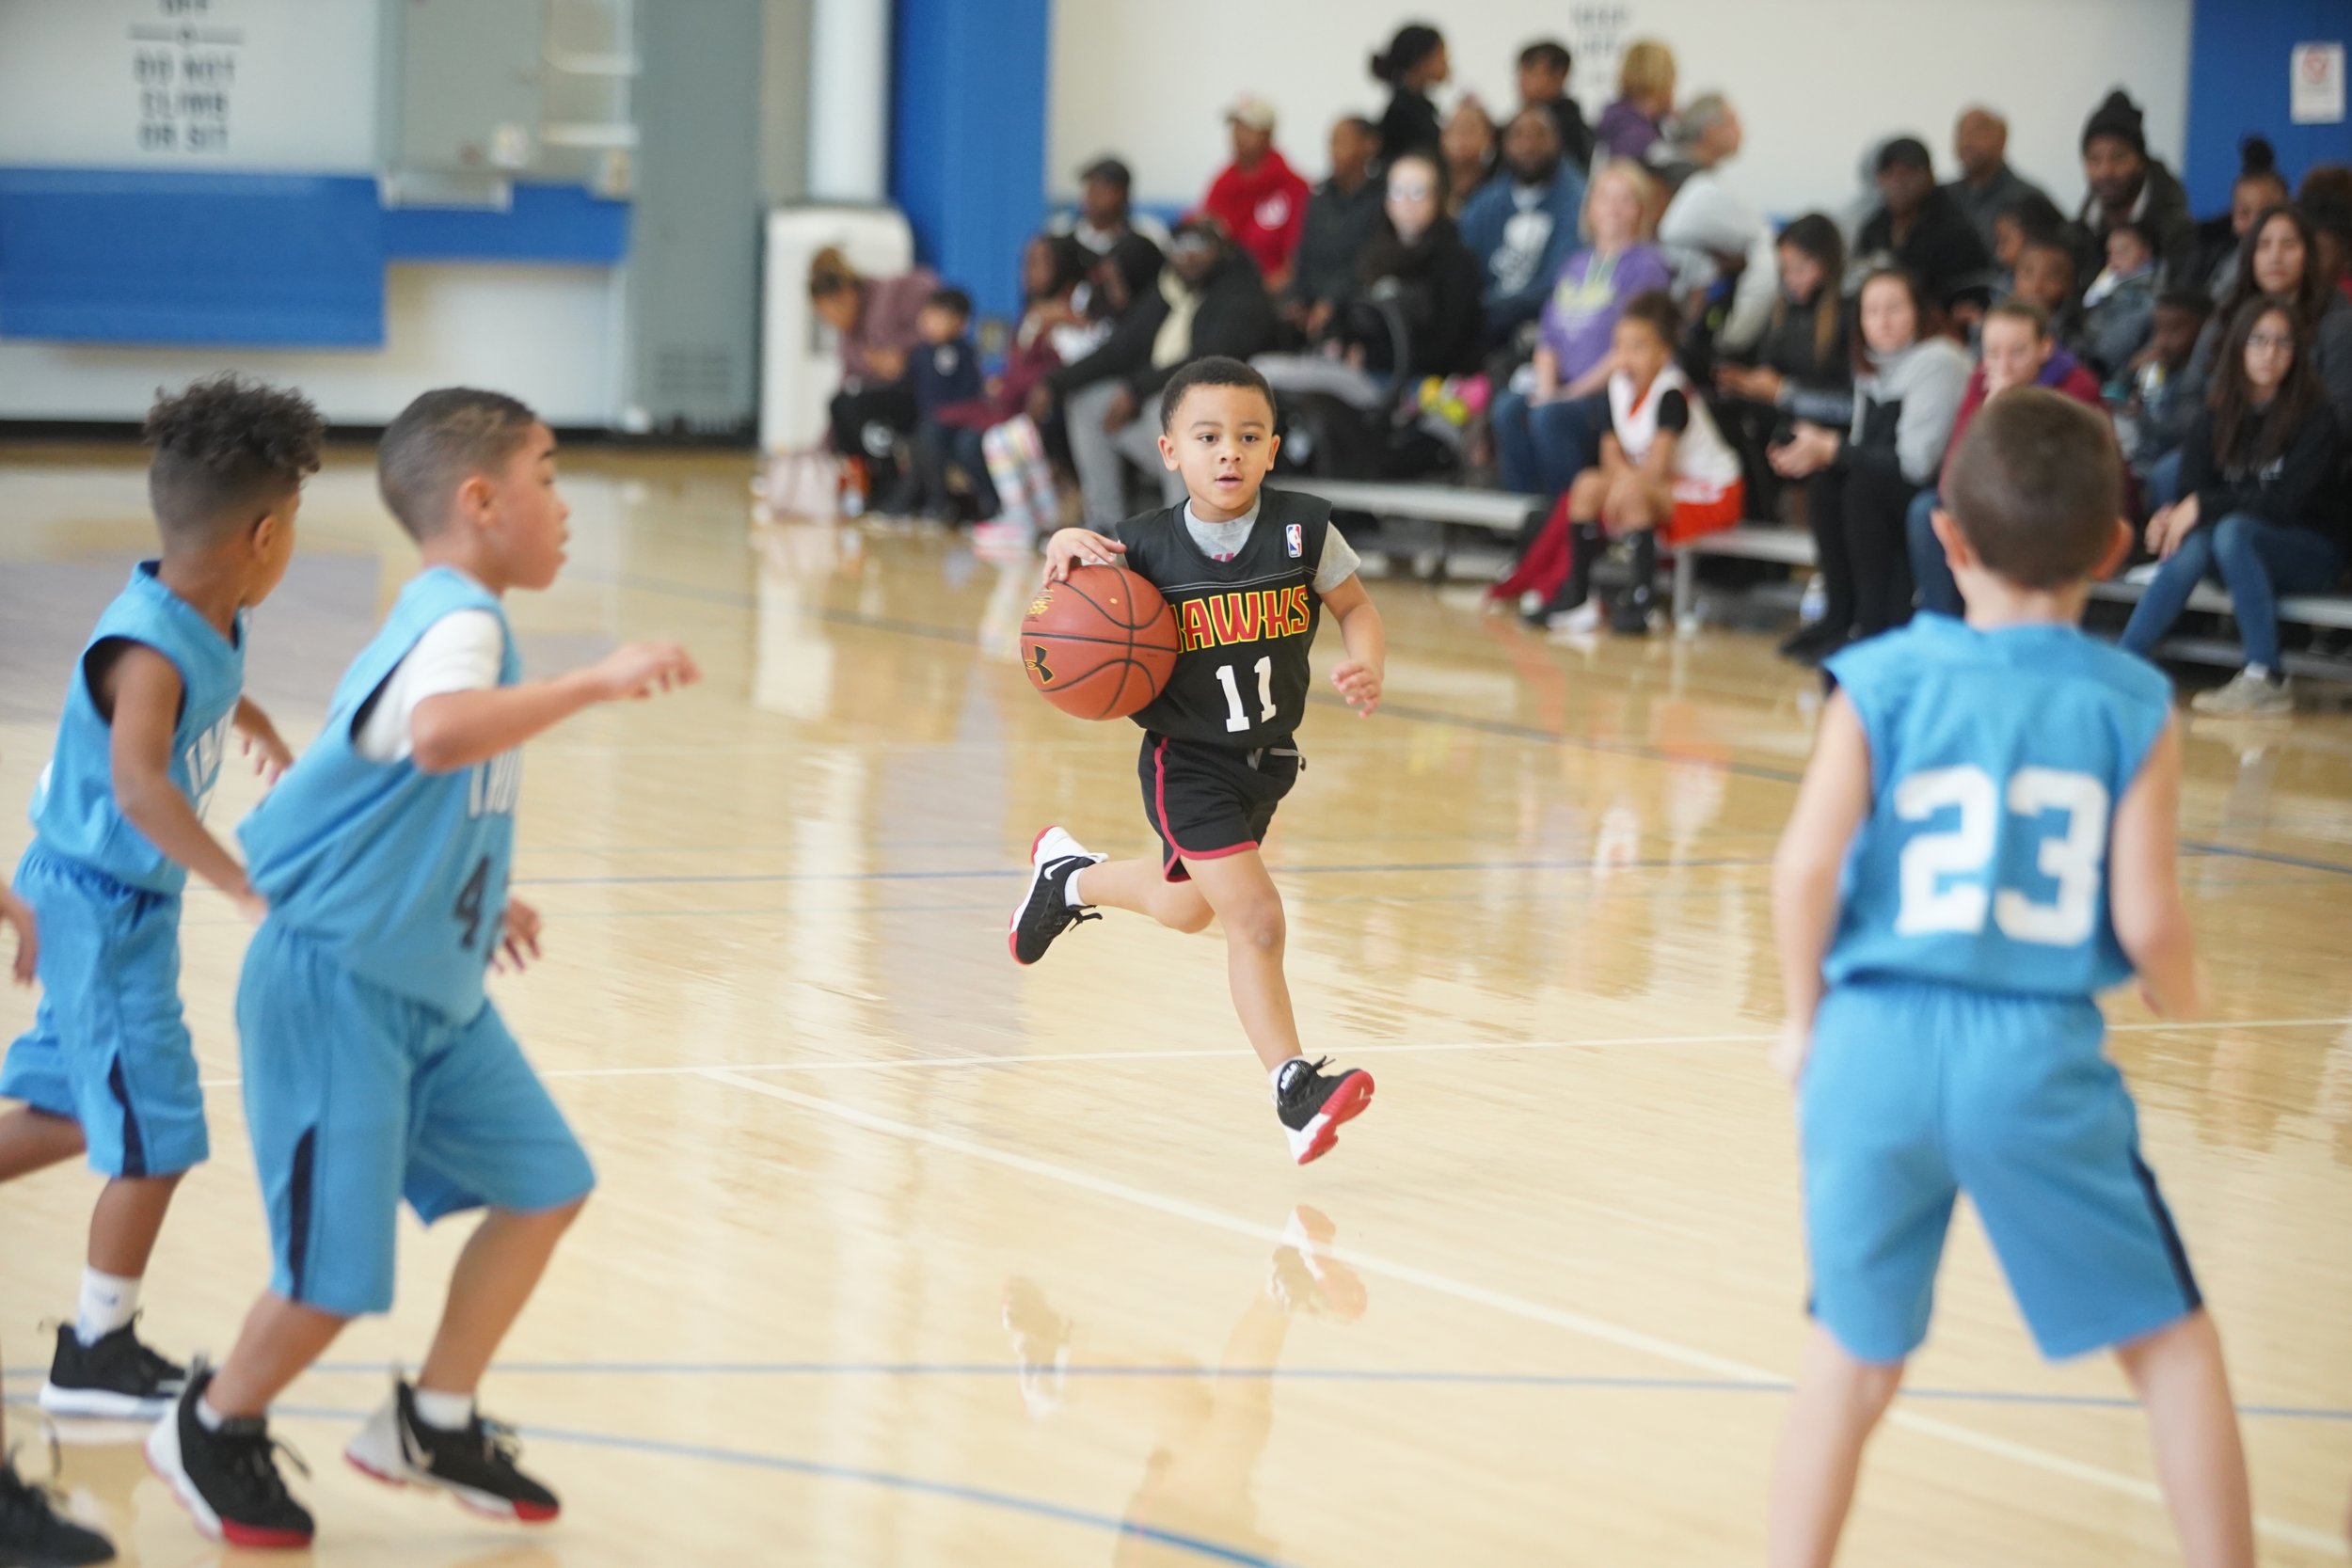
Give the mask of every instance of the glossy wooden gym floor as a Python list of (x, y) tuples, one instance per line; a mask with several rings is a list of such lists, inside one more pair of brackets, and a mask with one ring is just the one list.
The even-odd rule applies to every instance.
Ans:
[[(572, 562), (556, 589), (511, 607), (533, 671), (566, 668), (628, 637), (688, 641), (709, 679), (682, 699), (586, 716), (529, 749), (517, 877), (548, 918), (546, 964), (494, 991), (600, 1163), (602, 1186), (486, 1389), (567, 1505), (562, 1524), (532, 1535), (371, 1484), (336, 1462), (343, 1439), (427, 1337), (461, 1227), (406, 1233), (398, 1310), (355, 1327), (281, 1410), (281, 1433), (311, 1461), (320, 1564), (1754, 1563), (1805, 1291), (1788, 1100), (1762, 1058), (1777, 1007), (1764, 884), (1815, 711), (1809, 685), (1752, 636), (1559, 648), (1419, 584), (1373, 583), (1391, 632), (1389, 708), (1365, 723), (1323, 702), (1302, 736), (1312, 764), (1268, 846), (1292, 916), (1291, 972), (1310, 1047), (1377, 1071), (1379, 1101), (1320, 1165), (1293, 1168), (1226, 1001), (1220, 946), (1117, 916), (1077, 929), (1033, 973), (1009, 963), (1003, 927), (1032, 834), (1057, 819), (1098, 849), (1141, 849), (1132, 727), (1065, 720), (1028, 691), (1009, 642), (1035, 578), (939, 537), (746, 524), (747, 459), (583, 454), (566, 458)], [(2129, 998), (2112, 1007), (2149, 1145), (2229, 1343), (2269, 1562), (2339, 1562), (2352, 1467), (2352, 725), (2341, 713), (2191, 732), (2185, 876), (2219, 998), (2216, 1022), (2159, 1027)], [(2159, 1564), (2175, 1560), (2138, 1418), (2111, 1365), (2038, 1360), (1974, 1226), (1961, 1223), (1913, 1391), (1873, 1451), (1849, 1547), (1857, 1564)], [(0, 847), (13, 858), (74, 650), (150, 535), (135, 451), (23, 447), (0, 455)], [(221, 898), (186, 902), (184, 990), (210, 1090), (215, 1158), (184, 1186), (150, 1279), (146, 1330), (169, 1350), (223, 1349), (267, 1266), (237, 1093), (231, 992), (246, 934)], [(312, 485), (294, 572), (254, 624), (249, 689), (297, 741), (414, 561), (349, 451)], [(0, 1322), (14, 1434), (38, 1470), (39, 1321), (71, 1310), (92, 1178), (73, 1167), (0, 1191)], [(61, 1481), (138, 1563), (214, 1560), (124, 1432), (70, 1433)], [(1363, 1311), (1293, 1310), (1267, 1286), (1295, 1205), (1328, 1216)], [(1025, 1402), (1001, 1303), (1018, 1278), (1073, 1325), (1066, 1375)], [(233, 772), (213, 808), (226, 830), (257, 795)], [(28, 995), (0, 996), (0, 1036), (31, 1017)]]

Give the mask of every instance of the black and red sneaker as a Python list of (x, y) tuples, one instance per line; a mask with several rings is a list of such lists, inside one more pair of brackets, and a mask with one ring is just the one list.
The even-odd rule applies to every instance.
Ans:
[(199, 1364), (175, 1403), (151, 1433), (145, 1447), (151, 1469), (167, 1483), (206, 1537), (240, 1547), (273, 1549), (307, 1548), (315, 1534), (313, 1517), (290, 1495), (276, 1460), (280, 1453), (307, 1475), (299, 1458), (270, 1437), (264, 1418), (231, 1418), (209, 1429), (198, 1414), (198, 1404), (214, 1373)]
[(391, 1396), (346, 1448), (346, 1459), (362, 1473), (391, 1485), (430, 1487), (448, 1491), (467, 1509), (488, 1516), (529, 1524), (551, 1523), (560, 1515), (560, 1503), (551, 1490), (518, 1468), (519, 1443), (513, 1430), (475, 1413), (464, 1428), (442, 1429), (418, 1417), (413, 1386), (400, 1379)]
[(1300, 1056), (1284, 1065), (1273, 1096), (1295, 1161), (1302, 1165), (1322, 1156), (1335, 1145), (1340, 1126), (1360, 1115), (1370, 1104), (1375, 1088), (1372, 1076), (1359, 1069), (1327, 1075), (1321, 1070), (1329, 1063), (1327, 1057), (1310, 1062)]
[(1060, 826), (1048, 826), (1033, 843), (1031, 857), (1032, 873), (1025, 898), (1012, 914), (1009, 929), (1009, 947), (1015, 961), (1026, 967), (1039, 961), (1056, 939), (1075, 923), (1102, 918), (1089, 907), (1070, 905), (1066, 890), (1071, 876), (1107, 858), (1089, 851)]

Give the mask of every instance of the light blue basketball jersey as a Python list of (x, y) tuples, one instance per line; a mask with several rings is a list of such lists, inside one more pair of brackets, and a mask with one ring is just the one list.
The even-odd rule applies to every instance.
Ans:
[(91, 653), (103, 642), (127, 641), (153, 648), (173, 663), (184, 687), (173, 736), (169, 777), (202, 816), (219, 773), (244, 680), (245, 616), (239, 613), (234, 640), (224, 639), (211, 622), (160, 580), (157, 561), (135, 567), (126, 587), (101, 615), (71, 681), (54, 752), (36, 787), (29, 814), (40, 842), (55, 853), (138, 891), (177, 895), (184, 887), (188, 872), (161, 852), (122, 815), (116, 801), (111, 772), (111, 726), (98, 706), (87, 678)]
[(368, 705), (433, 624), (454, 612), (484, 610), (498, 617), (505, 643), (499, 684), (509, 687), (520, 679), (521, 664), (498, 597), (455, 570), (434, 567), (406, 584), (379, 632), (350, 667), (334, 694), (326, 725), (318, 739), (239, 828), (254, 886), (271, 905), (269, 919), (310, 936), (362, 978), (463, 1022), (484, 1005), (484, 973), (500, 939), (510, 865), (521, 753), (513, 751), (465, 771), (428, 775), (409, 760), (382, 764), (360, 757), (354, 741)]
[(2109, 918), (2107, 856), (2114, 813), (2169, 720), (2169, 685), (2150, 664), (2066, 626), (2035, 624), (1979, 631), (1945, 615), (1921, 614), (1904, 629), (1859, 643), (1833, 658), (1828, 666), (1862, 720), (1871, 755), (1873, 805), (1846, 863), (1840, 919), (1824, 971), (1831, 981), (1896, 976), (2015, 993), (2086, 997), (2131, 975)]

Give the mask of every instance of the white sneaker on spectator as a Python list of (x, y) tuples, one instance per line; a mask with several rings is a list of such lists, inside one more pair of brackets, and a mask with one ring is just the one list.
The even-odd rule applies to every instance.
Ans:
[(2197, 694), (2190, 703), (2194, 711), (2210, 716), (2257, 718), (2289, 717), (2294, 713), (2295, 704), (2291, 685), (2284, 675), (2274, 680), (2269, 672), (2249, 665), (2221, 688)]
[(1572, 609), (1550, 615), (1545, 623), (1549, 630), (1571, 635), (1591, 635), (1597, 631), (1602, 622), (1602, 610), (1597, 599), (1589, 597), (1583, 603)]

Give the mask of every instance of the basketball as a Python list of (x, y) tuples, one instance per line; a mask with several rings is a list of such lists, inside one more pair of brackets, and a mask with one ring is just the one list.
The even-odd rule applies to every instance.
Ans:
[(1024, 617), (1021, 642), (1023, 664), (1033, 686), (1060, 710), (1082, 719), (1101, 721), (1130, 717), (1156, 699), (1168, 682), (1182, 643), (1175, 616), (1158, 591), (1143, 578), (1120, 566), (1074, 566), (1067, 580), (1045, 583)]

